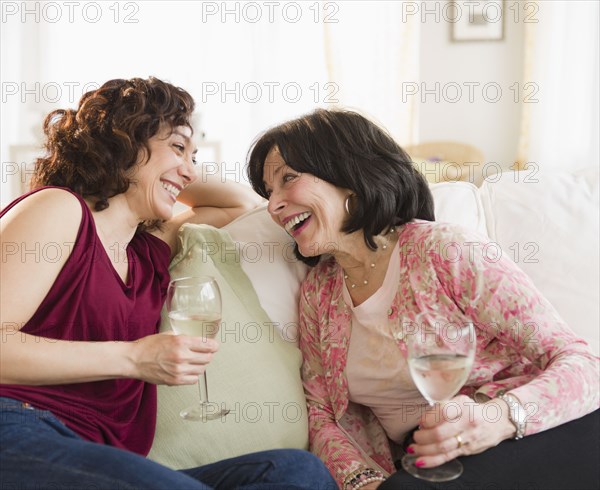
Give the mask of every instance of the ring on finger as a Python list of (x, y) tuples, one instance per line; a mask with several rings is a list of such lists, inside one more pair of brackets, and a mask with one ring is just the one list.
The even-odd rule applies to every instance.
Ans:
[(462, 439), (461, 434), (459, 433), (454, 436), (456, 440), (458, 445), (457, 444), (457, 449), (460, 449), (465, 443)]

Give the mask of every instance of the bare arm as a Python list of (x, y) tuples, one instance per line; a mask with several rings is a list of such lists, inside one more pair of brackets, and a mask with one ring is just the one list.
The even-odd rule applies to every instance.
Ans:
[(178, 198), (179, 201), (193, 208), (204, 207), (235, 211), (236, 210), (243, 212), (256, 207), (263, 201), (249, 186), (236, 182), (228, 180), (226, 181), (218, 175), (208, 175), (202, 172), (199, 172), (198, 178), (181, 192)]
[[(162, 334), (148, 336), (136, 342), (80, 342), (51, 340), (23, 333), (21, 329), (33, 315), (49, 291), (70, 255), (78, 233), (82, 215), (81, 204), (70, 193), (56, 188), (38, 192), (18, 204), (2, 217), (0, 224), (2, 252), (2, 273), (0, 277), (0, 383), (39, 385), (82, 382), (121, 377), (131, 377), (155, 383), (176, 384), (190, 384), (195, 382), (197, 374), (202, 371), (216, 349), (216, 344), (191, 337)], [(43, 250), (49, 244), (60, 247), (59, 260), (44, 260), (43, 254), (36, 252)]]
[(185, 223), (207, 224), (217, 227), (223, 227), (242, 214), (257, 207), (262, 203), (263, 199), (248, 186), (237, 182), (225, 181), (218, 175), (208, 175), (200, 172), (197, 180), (184, 189), (178, 196), (179, 201), (189, 206), (190, 209), (176, 215), (164, 225), (160, 231), (153, 234), (168, 243), (172, 251), (172, 257), (177, 253), (177, 243), (176, 234), (179, 228)]

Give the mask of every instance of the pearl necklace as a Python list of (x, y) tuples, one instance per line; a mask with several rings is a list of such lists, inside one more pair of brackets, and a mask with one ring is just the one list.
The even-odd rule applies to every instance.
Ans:
[[(350, 289), (354, 289), (358, 287), (362, 287), (368, 285), (370, 277), (376, 267), (376, 263), (372, 262), (370, 265), (370, 270), (366, 277), (363, 279), (362, 284), (357, 284), (351, 281), (350, 284)], [(381, 247), (384, 251), (388, 249), (388, 244), (384, 243)], [(344, 280), (348, 280), (349, 276), (344, 270)], [(395, 232), (395, 228), (393, 226), (388, 233), (390, 234)]]

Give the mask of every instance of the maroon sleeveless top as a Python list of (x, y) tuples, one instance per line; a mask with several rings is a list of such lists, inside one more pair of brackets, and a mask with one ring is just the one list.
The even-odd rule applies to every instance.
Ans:
[[(53, 339), (77, 341), (132, 341), (158, 332), (160, 313), (168, 285), (170, 249), (165, 242), (145, 232), (136, 233), (127, 248), (129, 264), (128, 284), (124, 284), (114, 268), (97, 234), (91, 211), (80, 196), (73, 193), (80, 201), (83, 213), (76, 241), (73, 245), (71, 254), (48, 293), (22, 331), (42, 338), (40, 342), (49, 342)], [(154, 435), (157, 405), (155, 385), (132, 379), (117, 379), (82, 383), (44, 386), (0, 385), (0, 396), (31, 403), (35, 407), (48, 410), (84, 439), (127, 449), (145, 455), (149, 451)], [(1, 217), (13, 206), (38, 189), (15, 200), (1, 212)], [(41, 247), (38, 252), (42, 261), (44, 251)], [(60, 226), (60, 216), (56, 216), (56, 225)]]

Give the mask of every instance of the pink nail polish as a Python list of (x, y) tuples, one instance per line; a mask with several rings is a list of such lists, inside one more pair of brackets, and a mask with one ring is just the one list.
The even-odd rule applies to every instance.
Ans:
[(411, 446), (410, 445), (407, 449), (407, 452), (410, 454), (414, 454), (414, 452), (415, 452), (413, 447)]
[(422, 468), (425, 464), (425, 462), (421, 460), (417, 460), (415, 463), (415, 466), (420, 468), (421, 466)]

